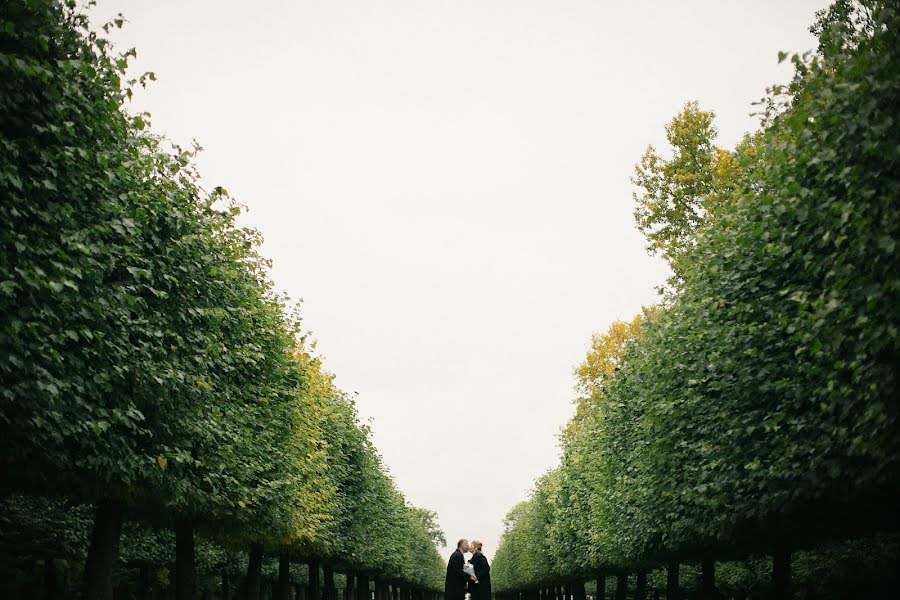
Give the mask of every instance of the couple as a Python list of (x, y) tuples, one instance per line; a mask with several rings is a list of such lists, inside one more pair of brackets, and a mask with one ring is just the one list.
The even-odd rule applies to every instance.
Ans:
[[(470, 543), (462, 538), (458, 543), (448, 562), (445, 584), (445, 600), (464, 600), (467, 590), (472, 600), (491, 600), (491, 592), (490, 569), (487, 558), (482, 554), (482, 543), (476, 539)], [(472, 556), (468, 564), (464, 556), (464, 552), (471, 552)]]

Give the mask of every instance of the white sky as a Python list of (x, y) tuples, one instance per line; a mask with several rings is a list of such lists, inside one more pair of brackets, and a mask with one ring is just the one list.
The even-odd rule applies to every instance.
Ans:
[(348, 1), (102, 0), (92, 14), (96, 24), (122, 11), (130, 23), (115, 37), (121, 48), (138, 47), (135, 71), (154, 70), (160, 80), (134, 101), (134, 109), (151, 111), (154, 129), (185, 145), (194, 137), (206, 148), (199, 161), (206, 184), (226, 186), (250, 211), (246, 221), (262, 231), (277, 287), (305, 300), (304, 317), (341, 388), (357, 392), (360, 413), (372, 421), (377, 445), (403, 493), (415, 504), (437, 510), (448, 540), (481, 537), (488, 557), (495, 551), (505, 513), (558, 458), (557, 434), (572, 412), (572, 370), (585, 354), (591, 334), (655, 301), (654, 287), (666, 277), (660, 261), (648, 258), (632, 220), (630, 173), (647, 144), (663, 145), (663, 125), (691, 98), (717, 113), (721, 144), (729, 146), (756, 123), (748, 114), (768, 84), (787, 79), (790, 69), (776, 64), (777, 50), (808, 50), (815, 43), (806, 29), (825, 0), (686, 1), (628, 2), (557, 0), (408, 0)]

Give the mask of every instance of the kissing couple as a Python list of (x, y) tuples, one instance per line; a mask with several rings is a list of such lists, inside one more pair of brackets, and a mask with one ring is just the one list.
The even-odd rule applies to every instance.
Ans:
[[(471, 542), (465, 539), (458, 540), (457, 549), (452, 553), (448, 562), (445, 583), (445, 600), (465, 600), (467, 591), (471, 600), (491, 600), (491, 591), (490, 568), (487, 558), (482, 554), (482, 543), (476, 539)], [(471, 558), (467, 561), (464, 553), (471, 553)]]

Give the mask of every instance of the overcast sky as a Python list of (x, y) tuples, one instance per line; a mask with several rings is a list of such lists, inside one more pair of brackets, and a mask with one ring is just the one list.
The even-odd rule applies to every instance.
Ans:
[(587, 349), (591, 334), (655, 301), (654, 287), (666, 278), (663, 264), (647, 256), (633, 221), (630, 175), (646, 145), (664, 143), (663, 125), (690, 99), (717, 113), (721, 145), (730, 146), (757, 123), (749, 115), (768, 84), (788, 79), (789, 68), (777, 65), (777, 50), (808, 50), (815, 43), (807, 28), (825, 1), (802, 0), (610, 2), (561, 0), (349, 1), (101, 0), (92, 17), (97, 24), (122, 11), (130, 23), (115, 38), (123, 48), (138, 47), (135, 71), (155, 70), (159, 81), (136, 98), (132, 109), (151, 111), (154, 129), (185, 145), (194, 137), (206, 149), (198, 161), (206, 184), (224, 186), (250, 209), (245, 221), (262, 231), (277, 287), (304, 301), (304, 317), (341, 388), (358, 393), (359, 412), (373, 423), (375, 441), (400, 488), (412, 503), (436, 510), (449, 541), (480, 536), (492, 557), (507, 509), (526, 496), (535, 478), (558, 462), (557, 433), (573, 411), (572, 371)]

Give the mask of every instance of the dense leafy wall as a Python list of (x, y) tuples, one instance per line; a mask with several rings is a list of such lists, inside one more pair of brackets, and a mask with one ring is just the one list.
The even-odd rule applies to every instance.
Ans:
[[(195, 151), (173, 147), (149, 131), (147, 115), (131, 115), (124, 109), (134, 87), (154, 78), (151, 73), (130, 81), (126, 73), (133, 51), (117, 54), (104, 36), (121, 18), (94, 32), (74, 2), (32, 0), (4, 4), (0, 16), (0, 265), (0, 421), (2, 489), (9, 512), (20, 517), (5, 523), (3, 532), (7, 559), (83, 561), (83, 589), (88, 598), (106, 597), (118, 563), (174, 563), (180, 598), (193, 592), (193, 574), (235, 562), (235, 552), (276, 553), (433, 590), (440, 586), (441, 562), (427, 528), (390, 479), (353, 407), (305, 348), (298, 325), (268, 279), (265, 259), (258, 254), (259, 235), (236, 224), (240, 210), (223, 189), (204, 190), (192, 163)], [(252, 561), (247, 577), (257, 588), (260, 566)]]
[[(713, 122), (692, 103), (667, 129), (675, 157), (668, 163), (650, 151), (638, 168), (638, 221), (654, 248), (670, 260), (674, 274), (660, 307), (640, 320), (640, 327), (622, 347), (614, 373), (589, 390), (573, 423), (564, 431), (562, 466), (539, 482), (531, 499), (515, 508), (494, 566), (499, 590), (525, 589), (608, 570), (644, 571), (669, 562), (773, 556), (783, 564), (792, 551), (854, 537), (897, 531), (898, 465), (898, 293), (900, 289), (900, 109), (900, 13), (893, 2), (840, 2), (820, 14), (814, 29), (820, 43), (817, 52), (791, 57), (797, 74), (789, 86), (774, 89), (766, 100), (764, 127), (726, 156), (709, 142)], [(525, 557), (536, 540), (549, 540), (546, 559), (533, 564)], [(882, 547), (896, 554), (894, 542)]]

